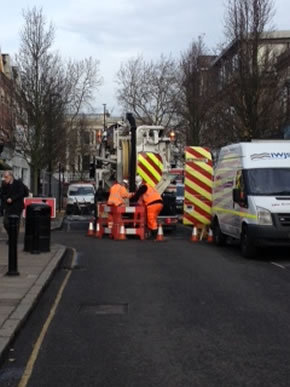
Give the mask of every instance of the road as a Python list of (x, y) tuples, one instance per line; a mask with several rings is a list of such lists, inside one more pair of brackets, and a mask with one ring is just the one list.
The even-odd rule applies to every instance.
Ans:
[[(127, 387), (264, 386), (289, 386), (290, 362), (290, 335), (289, 331), (290, 311), (290, 258), (287, 252), (273, 250), (261, 252), (260, 258), (255, 260), (244, 260), (236, 246), (217, 248), (211, 244), (190, 242), (188, 233), (181, 228), (176, 235), (169, 235), (165, 242), (131, 240), (123, 241), (99, 240), (86, 237), (82, 231), (52, 233), (53, 241), (73, 247), (77, 251), (74, 269), (70, 269), (72, 255), (67, 257), (13, 345), (8, 359), (2, 366), (0, 376), (0, 387), (17, 386), (27, 368), (27, 363), (38, 342), (40, 348), (30, 369), (31, 373), (27, 387), (91, 387)], [(63, 285), (63, 290), (51, 323), (47, 326), (48, 317)], [(42, 341), (38, 338), (45, 325), (47, 329)]]

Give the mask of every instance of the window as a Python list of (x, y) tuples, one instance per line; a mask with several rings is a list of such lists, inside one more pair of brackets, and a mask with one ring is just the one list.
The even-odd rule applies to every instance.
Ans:
[(86, 187), (74, 187), (70, 189), (68, 195), (71, 196), (81, 196), (94, 195), (94, 191), (93, 187), (89, 187), (90, 186)]
[(88, 155), (84, 155), (82, 159), (82, 169), (85, 170), (89, 170), (90, 162), (90, 156)]
[(248, 190), (249, 195), (257, 195), (261, 196), (266, 195), (270, 196), (273, 195), (290, 195), (290, 168), (261, 168), (257, 169), (245, 170), (245, 177), (247, 182)]
[(89, 145), (90, 143), (90, 133), (89, 131), (85, 131), (82, 133), (83, 137), (83, 142), (85, 145)]

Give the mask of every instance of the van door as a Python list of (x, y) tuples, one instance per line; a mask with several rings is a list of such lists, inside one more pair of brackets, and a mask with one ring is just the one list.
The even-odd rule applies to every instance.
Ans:
[(247, 206), (247, 200), (246, 196), (245, 183), (243, 175), (243, 171), (241, 169), (236, 171), (235, 182), (233, 192), (233, 206), (234, 208), (232, 220), (232, 232), (235, 237), (239, 239), (240, 238), (241, 228), (241, 219), (242, 219), (241, 215), (244, 210)]

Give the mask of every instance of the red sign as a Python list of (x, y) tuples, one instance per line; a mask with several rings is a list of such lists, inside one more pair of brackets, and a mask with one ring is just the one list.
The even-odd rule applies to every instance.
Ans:
[(56, 200), (55, 198), (35, 197), (25, 197), (24, 200), (24, 205), (25, 207), (23, 211), (23, 216), (25, 219), (26, 213), (26, 209), (27, 205), (33, 204), (37, 204), (42, 203), (49, 205), (51, 210), (51, 218), (56, 218)]

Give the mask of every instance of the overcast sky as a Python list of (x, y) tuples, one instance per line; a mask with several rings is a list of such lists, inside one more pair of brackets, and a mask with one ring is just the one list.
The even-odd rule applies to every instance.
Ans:
[[(0, 41), (0, 48), (2, 53), (8, 53), (13, 57), (19, 47), (19, 32), (24, 22), (21, 10), (34, 7), (42, 8), (47, 20), (52, 22), (56, 28), (54, 48), (58, 50), (63, 58), (71, 57), (80, 59), (91, 56), (100, 60), (100, 72), (105, 80), (97, 95), (94, 104), (96, 112), (102, 112), (104, 102), (109, 110), (117, 115), (119, 111), (115, 96), (116, 86), (114, 82), (115, 76), (122, 62), (126, 62), (130, 58), (142, 54), (145, 60), (160, 58), (161, 53), (177, 57), (188, 48), (192, 40), (203, 34), (206, 45), (211, 49), (223, 41), (223, 20), (226, 0), (105, 0), (100, 1), (96, 0), (7, 0), (1, 2)], [(274, 19), (275, 29), (284, 30), (290, 30), (290, 0), (275, 0), (276, 13)]]

